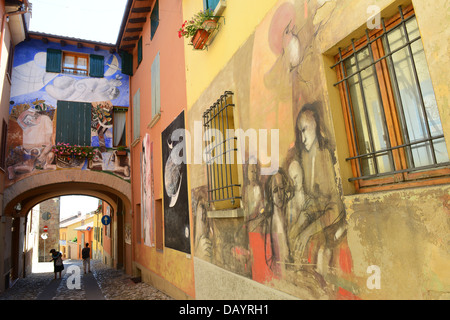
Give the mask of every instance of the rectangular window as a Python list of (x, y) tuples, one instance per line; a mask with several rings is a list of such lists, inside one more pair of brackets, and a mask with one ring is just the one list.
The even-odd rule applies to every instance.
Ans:
[(67, 143), (72, 145), (91, 146), (91, 103), (64, 101), (57, 101), (57, 114), (56, 137), (56, 142)]
[(124, 51), (120, 53), (122, 62), (122, 65), (121, 72), (124, 74), (132, 76), (133, 74), (133, 55), (127, 52)]
[(152, 40), (155, 34), (159, 24), (159, 0), (156, 0), (150, 17), (151, 21), (151, 40)]
[(62, 67), (62, 72), (68, 74), (83, 76), (88, 76), (88, 68), (89, 56), (85, 54), (82, 54), (70, 52), (63, 52)]
[(210, 10), (214, 11), (220, 1), (221, 0), (203, 0), (204, 4), (204, 10), (210, 9)]
[(139, 88), (133, 98), (133, 142), (140, 138), (140, 90)]
[(138, 67), (141, 62), (143, 58), (143, 48), (142, 37), (140, 37), (138, 41), (138, 58), (137, 56), (138, 60)]
[(0, 160), (0, 168), (5, 169), (6, 167), (6, 151), (7, 135), (8, 125), (6, 121), (4, 119), (2, 122), (2, 130), (1, 141)]
[(335, 85), (339, 88), (347, 131), (347, 135), (351, 156), (346, 160), (351, 161), (354, 177), (348, 180), (355, 181), (357, 191), (368, 191), (412, 185), (420, 179), (446, 179), (450, 173), (449, 160), (438, 110), (415, 14), (412, 6), (409, 6), (387, 21), (382, 20), (382, 29), (366, 31), (366, 36), (352, 43), (346, 50), (339, 50), (334, 67), (337, 71), (338, 81)]
[(62, 73), (80, 76), (100, 77), (104, 77), (104, 56), (91, 54), (92, 55), (73, 52), (68, 52), (57, 49), (48, 48), (47, 51), (46, 70), (47, 72)]
[(12, 78), (13, 63), (14, 53), (14, 45), (11, 41), (10, 44), (8, 56), (7, 69), (7, 74), (9, 78), (10, 82)]
[(209, 203), (214, 205), (214, 210), (231, 209), (236, 208), (240, 206), (240, 184), (238, 183), (237, 160), (237, 143), (235, 135), (231, 137), (227, 137), (227, 129), (234, 130), (234, 115), (233, 92), (226, 91), (203, 115), (203, 125), (205, 132), (205, 149), (207, 172), (208, 194), (208, 199)]
[(126, 146), (126, 121), (127, 111), (123, 109), (116, 109), (115, 107), (114, 112), (114, 116), (113, 135), (114, 141), (113, 145), (116, 146)]
[(151, 102), (152, 112), (152, 120), (156, 115), (160, 114), (161, 103), (160, 98), (160, 53), (158, 52), (152, 64), (151, 69), (151, 94), (152, 98)]

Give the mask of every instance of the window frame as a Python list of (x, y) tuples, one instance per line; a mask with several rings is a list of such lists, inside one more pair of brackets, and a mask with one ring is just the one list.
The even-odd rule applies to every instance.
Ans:
[(150, 18), (151, 21), (150, 26), (150, 40), (153, 40), (159, 25), (159, 0), (156, 0), (151, 13)]
[[(236, 136), (230, 137), (226, 136), (227, 130), (235, 130), (234, 110), (235, 106), (233, 99), (234, 92), (229, 91), (225, 91), (216, 102), (203, 113), (203, 129), (206, 135), (205, 146), (206, 165), (208, 196), (208, 201), (209, 205), (213, 204), (215, 210), (230, 210), (239, 208), (242, 200), (237, 163), (237, 140)], [(212, 141), (212, 132), (207, 129), (217, 130), (221, 132), (223, 139), (222, 141)], [(219, 164), (215, 159), (219, 159)], [(230, 157), (230, 161), (226, 160)]]
[[(89, 76), (90, 58), (89, 54), (85, 54), (81, 53), (66, 51), (62, 51), (62, 60), (61, 73), (66, 74), (68, 74), (78, 76)], [(65, 67), (65, 61), (66, 57), (73, 57), (74, 59), (74, 66), (73, 68)], [(79, 58), (87, 59), (86, 60), (86, 69), (77, 68), (78, 64), (77, 62)], [(75, 72), (70, 72), (66, 70), (72, 70)]]
[(7, 65), (6, 74), (10, 83), (11, 83), (12, 79), (13, 66), (14, 54), (15, 49), (14, 45), (12, 41), (10, 41), (10, 46), (8, 50), (9, 51), (8, 56)]
[[(128, 115), (128, 108), (122, 107), (114, 107), (113, 110), (113, 146), (114, 148), (121, 147), (127, 147), (128, 138), (127, 133), (127, 120), (126, 122)], [(124, 113), (125, 115), (125, 122), (123, 132), (123, 137), (120, 141), (124, 141), (124, 144), (115, 145), (116, 133), (116, 114), (119, 113)]]
[[(335, 56), (335, 64), (331, 67), (336, 69), (338, 81), (335, 85), (338, 89), (342, 107), (350, 156), (345, 160), (350, 161), (353, 177), (347, 180), (353, 181), (357, 193), (399, 189), (403, 188), (446, 183), (450, 183), (450, 169), (448, 161), (442, 164), (436, 163), (430, 166), (418, 167), (408, 167), (406, 149), (412, 143), (405, 143), (400, 121), (397, 109), (394, 90), (387, 61), (391, 54), (386, 55), (386, 50), (383, 44), (383, 38), (391, 30), (397, 27), (415, 15), (413, 5), (403, 8), (399, 7), (400, 12), (383, 22), (383, 29), (366, 30), (366, 36), (352, 42), (350, 46), (343, 50), (339, 49), (339, 54)], [(393, 170), (385, 173), (366, 176), (363, 176), (359, 160), (363, 157), (357, 153), (358, 146), (356, 130), (354, 126), (352, 101), (349, 90), (348, 82), (349, 76), (344, 77), (344, 60), (364, 48), (368, 48), (372, 56), (371, 64), (368, 68), (374, 68), (374, 74), (381, 103), (380, 107), (384, 117), (384, 123), (387, 131), (389, 144), (388, 148), (370, 152), (365, 154), (382, 154), (381, 150), (387, 150), (391, 151)], [(376, 156), (368, 156), (368, 159), (376, 160)], [(436, 140), (436, 137), (430, 137), (428, 141)], [(420, 35), (415, 41), (421, 41)], [(403, 48), (408, 48), (408, 44)], [(413, 144), (418, 144), (416, 140)]]
[(217, 2), (215, 6), (214, 7), (210, 7), (208, 2), (210, 1), (208, 0), (203, 0), (204, 11), (205, 10), (210, 10), (215, 11), (215, 10), (219, 4), (220, 4), (221, 0), (217, 0)]

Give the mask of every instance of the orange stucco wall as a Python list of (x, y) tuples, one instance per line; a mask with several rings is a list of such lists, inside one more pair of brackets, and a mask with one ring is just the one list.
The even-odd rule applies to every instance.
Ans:
[[(159, 276), (191, 297), (195, 297), (193, 264), (192, 255), (165, 247), (161, 251), (154, 246), (145, 245), (141, 234), (141, 239), (136, 239), (140, 233), (138, 220), (141, 214), (137, 211), (141, 202), (141, 179), (140, 160), (144, 136), (148, 133), (150, 137), (150, 143), (153, 147), (154, 199), (158, 200), (163, 198), (162, 173), (161, 133), (186, 107), (186, 94), (184, 60), (184, 45), (183, 40), (178, 38), (177, 31), (182, 23), (182, 11), (181, 2), (177, 0), (159, 1), (159, 18), (160, 22), (154, 38), (150, 40), (150, 15), (147, 16), (147, 22), (141, 34), (143, 41), (143, 59), (137, 67), (137, 48), (133, 51), (134, 59), (134, 74), (130, 82), (130, 102), (140, 88), (140, 141), (134, 141), (131, 150), (132, 159), (133, 227), (134, 261), (138, 264), (143, 276), (145, 272)], [(158, 51), (160, 55), (160, 73), (161, 117), (151, 129), (147, 127), (152, 120), (151, 105), (151, 66)]]

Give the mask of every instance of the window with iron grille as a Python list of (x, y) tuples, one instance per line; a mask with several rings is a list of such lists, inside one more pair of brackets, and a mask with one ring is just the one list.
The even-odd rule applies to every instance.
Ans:
[(237, 138), (233, 135), (228, 138), (227, 130), (234, 130), (234, 121), (233, 110), (235, 106), (233, 102), (233, 93), (229, 91), (225, 91), (216, 102), (205, 111), (203, 115), (203, 125), (205, 132), (205, 151), (207, 171), (208, 197), (209, 204), (214, 206), (214, 210), (219, 210), (236, 208), (240, 206), (240, 185), (238, 180), (237, 161)]
[(366, 35), (357, 41), (352, 41), (351, 45), (344, 50), (339, 49), (334, 67), (338, 76), (338, 82), (334, 85), (339, 87), (351, 156), (346, 160), (351, 162), (354, 176), (348, 181), (355, 181), (356, 191), (369, 191), (384, 188), (392, 188), (393, 184), (416, 185), (420, 179), (435, 179), (434, 183), (447, 182), (450, 173), (449, 160), (434, 92), (414, 11), (412, 5), (405, 8), (399, 7), (399, 13), (387, 21), (383, 20), (379, 30), (366, 31)]

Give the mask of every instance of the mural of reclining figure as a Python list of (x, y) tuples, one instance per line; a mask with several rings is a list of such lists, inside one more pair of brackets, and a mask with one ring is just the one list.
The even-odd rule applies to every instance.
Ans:
[(120, 76), (116, 76), (116, 79), (108, 80), (104, 78), (92, 78), (78, 79), (68, 76), (59, 76), (53, 80), (53, 83), (46, 86), (46, 92), (51, 96), (57, 100), (75, 101), (82, 102), (93, 102), (98, 101), (113, 100), (119, 97), (120, 92), (118, 88), (123, 84), (120, 80)]
[(17, 122), (23, 131), (23, 141), (22, 146), (17, 147), (11, 152), (18, 154), (22, 153), (22, 159), (9, 166), (8, 167), (8, 177), (11, 181), (15, 178), (17, 173), (20, 174), (32, 172), (36, 165), (40, 165), (42, 169), (52, 169), (57, 167), (51, 164), (54, 157), (52, 150), (53, 142), (52, 144), (53, 123), (48, 115), (31, 108), (21, 113), (17, 120)]

